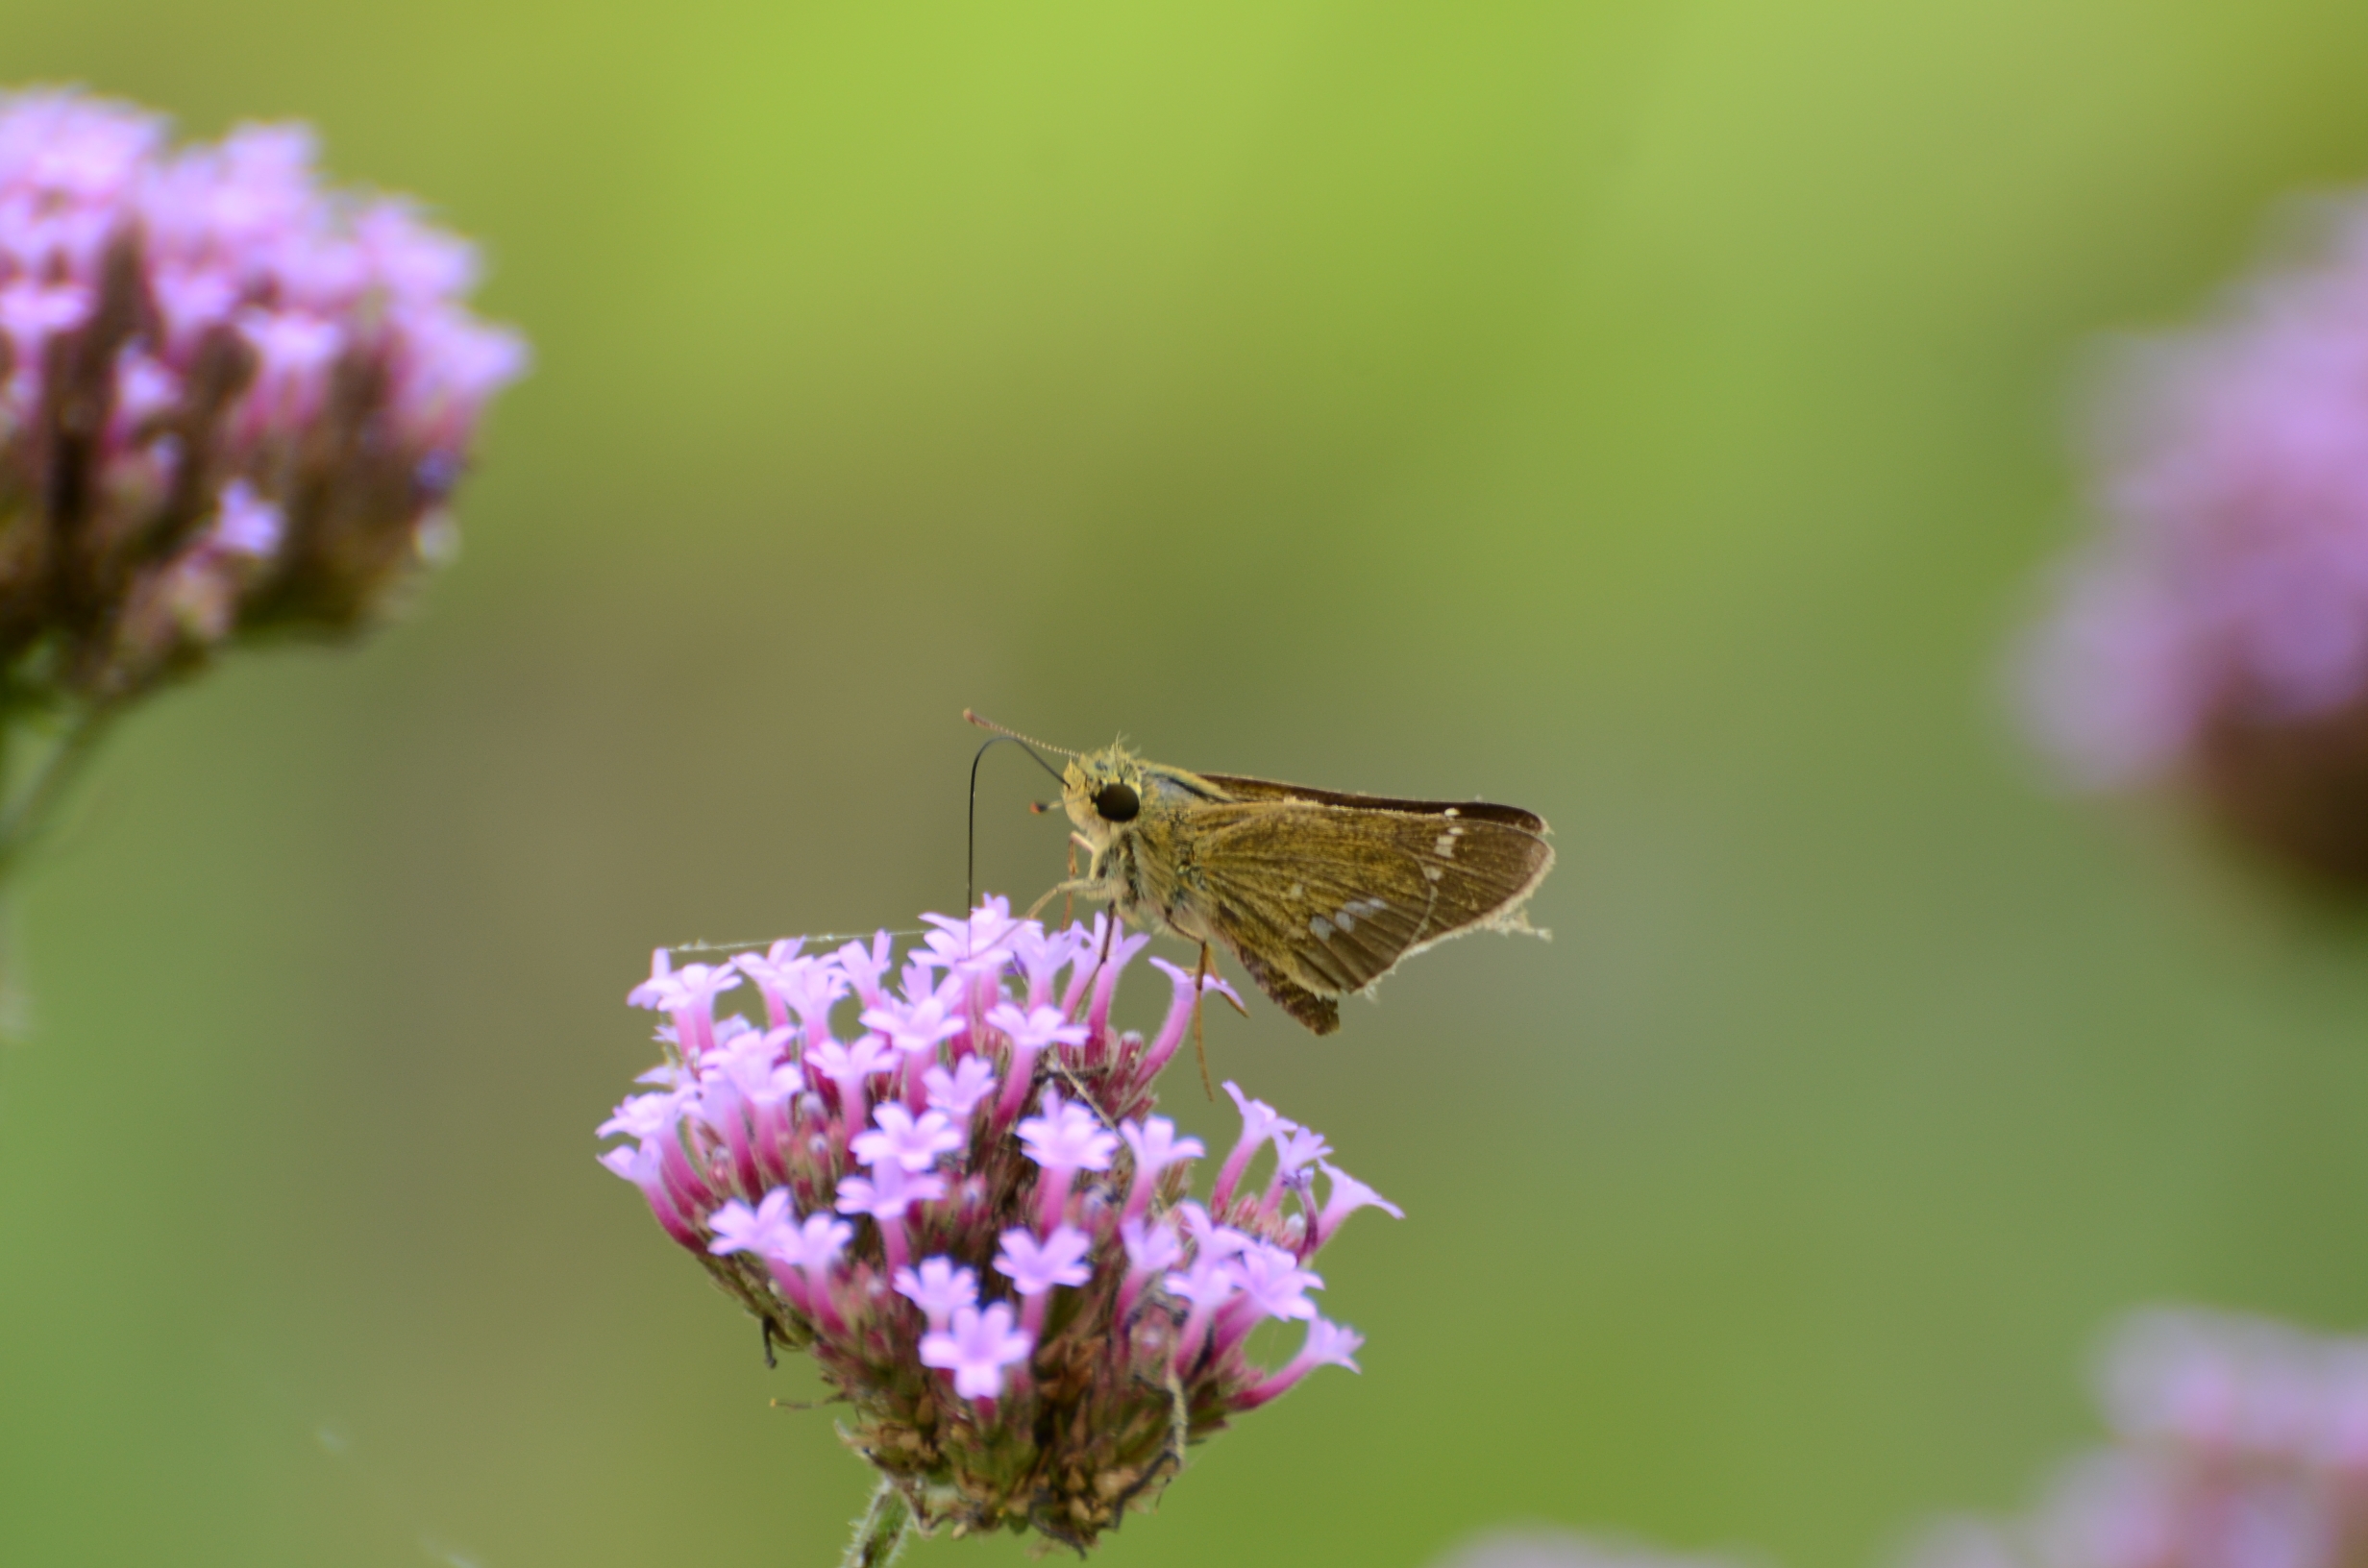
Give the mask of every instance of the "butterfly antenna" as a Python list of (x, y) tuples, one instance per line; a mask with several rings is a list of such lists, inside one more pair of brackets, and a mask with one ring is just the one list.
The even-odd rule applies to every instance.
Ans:
[[(965, 721), (975, 726), (999, 736), (1019, 742), (1038, 752), (1048, 751), (1067, 757), (1074, 757), (1079, 754), (1070, 749), (1050, 746), (992, 722), (967, 708), (962, 712)], [(1057, 771), (1051, 770), (1049, 764), (1045, 764), (1048, 772), (1055, 772), (1055, 777), (1059, 776)]]
[[(982, 746), (974, 756), (970, 778), (968, 834), (966, 856), (966, 894), (964, 907), (966, 914), (975, 907), (975, 814), (976, 783), (980, 765), (986, 753), (995, 746), (1008, 741), (1019, 745), (1053, 777), (1060, 779), (1062, 775), (1034, 749), (1032, 743), (1011, 732), (999, 730)], [(984, 727), (995, 728), (979, 721), (966, 710), (966, 715)]]

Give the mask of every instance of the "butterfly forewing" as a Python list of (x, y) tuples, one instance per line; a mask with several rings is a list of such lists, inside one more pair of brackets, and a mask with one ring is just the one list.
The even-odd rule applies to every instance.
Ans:
[(1481, 801), (1429, 800), (1379, 796), (1324, 790), (1241, 775), (1207, 774), (1197, 776), (1238, 800), (1306, 802), (1361, 811), (1389, 812), (1416, 816), (1459, 818), (1492, 821), (1541, 837), (1548, 830), (1542, 819), (1526, 810)]

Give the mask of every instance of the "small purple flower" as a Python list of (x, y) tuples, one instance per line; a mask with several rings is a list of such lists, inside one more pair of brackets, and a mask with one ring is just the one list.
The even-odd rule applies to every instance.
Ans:
[(998, 1130), (1008, 1126), (1025, 1102), (1027, 1090), (1034, 1081), (1037, 1059), (1045, 1049), (1081, 1044), (1093, 1035), (1091, 1025), (1068, 1022), (1074, 1010), (1067, 1005), (1023, 1008), (1003, 1002), (989, 1009), (984, 1016), (987, 1026), (1002, 1035), (1010, 1059), (1009, 1070), (1002, 1074), (1004, 1083), (992, 1122)]
[(620, 1134), (641, 1139), (671, 1134), (681, 1115), (684, 1097), (678, 1090), (631, 1096), (620, 1103), (609, 1119), (597, 1129), (599, 1137)]
[(1322, 1288), (1320, 1277), (1297, 1267), (1298, 1259), (1289, 1251), (1267, 1243), (1254, 1243), (1229, 1261), (1233, 1280), (1241, 1293), (1241, 1300), (1256, 1316), (1283, 1319), (1313, 1319), (1317, 1314), (1316, 1305), (1306, 1297), (1306, 1290)]
[(1219, 1172), (1212, 1206), (1221, 1209), (1227, 1205), (1249, 1164), (1266, 1142), (1279, 1132), (1291, 1130), (1296, 1125), (1277, 1114), (1270, 1105), (1246, 1096), (1236, 1084), (1228, 1080), (1222, 1086), (1242, 1115), (1244, 1125), (1240, 1138)]
[(790, 1195), (785, 1189), (776, 1188), (768, 1192), (753, 1211), (738, 1197), (730, 1200), (707, 1217), (715, 1237), (708, 1245), (709, 1252), (720, 1255), (748, 1250), (763, 1257), (777, 1254), (796, 1244), (788, 1239)]
[(650, 976), (628, 992), (628, 1005), (670, 1012), (679, 1005), (683, 988), (673, 972), (670, 950), (662, 947), (653, 950)]
[(1163, 1221), (1130, 1217), (1122, 1220), (1119, 1232), (1128, 1265), (1115, 1310), (1115, 1316), (1122, 1322), (1128, 1320), (1145, 1286), (1167, 1271), (1183, 1257), (1182, 1245), (1172, 1226)]
[(917, 1118), (901, 1105), (889, 1101), (874, 1111), (875, 1128), (854, 1138), (851, 1152), (868, 1166), (877, 1167), (886, 1162), (899, 1164), (908, 1171), (925, 1171), (941, 1157), (961, 1147), (964, 1139), (943, 1113), (930, 1109)]
[(954, 1310), (949, 1329), (925, 1334), (919, 1343), (919, 1360), (924, 1366), (952, 1371), (955, 1393), (970, 1400), (994, 1400), (1003, 1392), (1003, 1368), (1025, 1361), (1031, 1350), (1031, 1336), (1016, 1330), (1010, 1307), (998, 1301), (982, 1310), (965, 1306)]
[(1205, 975), (1155, 958), (1148, 962), (1170, 977), (1173, 989), (1170, 1010), (1146, 1057), (1155, 1069), (1166, 1065), (1182, 1042), (1191, 1020), (1206, 992), (1214, 991), (1229, 998), (1238, 1009), (1242, 1006), (1240, 994), (1213, 970)]
[(874, 1167), (871, 1178), (850, 1175), (840, 1180), (836, 1206), (842, 1213), (864, 1213), (882, 1220), (901, 1219), (914, 1205), (943, 1199), (946, 1189), (943, 1179), (933, 1174), (913, 1171), (893, 1160)]
[(803, 1060), (809, 1068), (829, 1078), (840, 1097), (842, 1135), (851, 1139), (865, 1122), (869, 1108), (868, 1082), (871, 1076), (889, 1071), (898, 1065), (898, 1058), (892, 1046), (877, 1035), (865, 1035), (849, 1043), (826, 1038), (818, 1043), (808, 1042)]
[(1011, 1280), (1013, 1288), (1024, 1298), (1022, 1326), (1032, 1338), (1041, 1333), (1050, 1292), (1057, 1286), (1082, 1286), (1092, 1278), (1092, 1266), (1086, 1260), (1092, 1248), (1091, 1238), (1083, 1232), (1064, 1224), (1052, 1230), (1041, 1242), (1024, 1227), (1004, 1231), (993, 1267)]
[(1032, 1054), (1055, 1045), (1080, 1045), (1089, 1038), (1090, 1030), (1083, 1024), (1072, 1024), (1058, 1008), (1047, 1006), (1024, 1011), (1016, 1006), (1005, 1004), (994, 1009), (988, 1016), (988, 1022), (1007, 1035), (1016, 1048)]
[(255, 557), (268, 557), (277, 550), (285, 530), (285, 516), (280, 507), (262, 500), (246, 480), (236, 480), (225, 488), (218, 516), (209, 536), (220, 550)]
[(1008, 901), (991, 894), (966, 921), (936, 915), (924, 916), (924, 924), (933, 927), (925, 940), (925, 948), (915, 956), (917, 961), (933, 968), (942, 968), (960, 975), (998, 975), (1011, 959), (1011, 943), (1023, 924), (1010, 917)]
[(1041, 1115), (1021, 1120), (1016, 1130), (1026, 1157), (1045, 1169), (1102, 1171), (1108, 1168), (1121, 1139), (1104, 1129), (1093, 1112), (1082, 1105), (1065, 1101), (1056, 1088), (1046, 1088)]
[(844, 1332), (845, 1323), (835, 1302), (835, 1270), (839, 1258), (853, 1237), (853, 1226), (826, 1213), (815, 1213), (797, 1225), (784, 1224), (766, 1237), (769, 1247), (762, 1255), (768, 1263), (770, 1279), (782, 1296), (820, 1326), (834, 1332)]
[(1243, 1231), (1219, 1223), (1203, 1206), (1188, 1200), (1177, 1205), (1176, 1210), (1183, 1221), (1196, 1255), (1221, 1258), (1234, 1256), (1256, 1239)]
[(1321, 1365), (1338, 1365), (1353, 1372), (1362, 1372), (1353, 1356), (1363, 1345), (1363, 1337), (1352, 1330), (1319, 1317), (1310, 1321), (1301, 1351), (1285, 1366), (1258, 1384), (1246, 1396), (1253, 1409), (1288, 1391), (1311, 1371)]
[(1012, 1280), (1014, 1289), (1023, 1296), (1038, 1296), (1061, 1286), (1083, 1286), (1093, 1273), (1086, 1261), (1092, 1242), (1083, 1232), (1063, 1225), (1040, 1242), (1029, 1231), (1019, 1227), (1006, 1231), (1000, 1238), (1001, 1246), (994, 1262), (996, 1269)]
[(1197, 1356), (1215, 1315), (1240, 1289), (1234, 1269), (1225, 1256), (1209, 1252), (1197, 1253), (1187, 1270), (1170, 1273), (1165, 1279), (1168, 1291), (1186, 1304), (1190, 1312), (1176, 1341), (1177, 1366), (1180, 1371)]
[(935, 1174), (912, 1171), (893, 1159), (874, 1166), (870, 1177), (848, 1175), (839, 1180), (835, 1206), (840, 1213), (871, 1215), (879, 1228), (890, 1267), (904, 1267), (907, 1250), (905, 1218), (917, 1206), (941, 1200), (948, 1191), (944, 1180)]
[(954, 1311), (974, 1306), (977, 1299), (977, 1280), (974, 1271), (941, 1256), (923, 1260), (917, 1268), (897, 1269), (894, 1276), (895, 1288), (921, 1310), (929, 1328), (934, 1331), (944, 1330)]
[(1122, 1221), (1121, 1232), (1122, 1244), (1131, 1269), (1147, 1274), (1166, 1270), (1182, 1257), (1182, 1244), (1172, 1226), (1162, 1222), (1147, 1223), (1139, 1218)]
[(1076, 930), (1049, 932), (1033, 921), (1022, 921), (1006, 939), (1027, 985), (1023, 1006), (1029, 1011), (1052, 1005), (1058, 972), (1076, 957), (1083, 937)]
[[(897, 955), (886, 938), (819, 956), (788, 943), (728, 969), (754, 982), (764, 1023), (712, 1013), (726, 981), (659, 957), (632, 1000), (665, 1013), (666, 1060), (603, 1129), (634, 1139), (601, 1160), (640, 1190), (662, 1228), (766, 1326), (770, 1343), (805, 1349), (850, 1407), (853, 1444), (921, 1510), (916, 1529), (1024, 1527), (1082, 1549), (1173, 1479), (1182, 1451), (1325, 1362), (1350, 1357), (1355, 1336), (1323, 1326), (1290, 1364), (1271, 1370), (1246, 1356), (1253, 1326), (1270, 1318), (1319, 1322), (1309, 1256), (1346, 1212), (1378, 1199), (1336, 1172), (1321, 1223), (1307, 1176), (1328, 1152), (1322, 1141), (1236, 1090), (1246, 1127), (1228, 1184), (1205, 1202), (1185, 1197), (1202, 1145), (1155, 1114), (1156, 1043), (1109, 1028), (1103, 1009), (1136, 943), (1112, 940), (1107, 954), (1079, 928), (1053, 936), (993, 906), (973, 922), (932, 921), (938, 943), (904, 970), (901, 998), (880, 987)], [(885, 1031), (911, 1026), (918, 997), (959, 999), (963, 1027), (929, 1043), (949, 1059), (924, 1066), (877, 1031), (844, 1040), (832, 1031), (829, 1003), (851, 992)], [(1279, 1182), (1236, 1193), (1252, 1155), (1278, 1137)], [(966, 965), (962, 943), (997, 943), (1010, 961)]]
[(1135, 1171), (1122, 1217), (1131, 1220), (1141, 1215), (1148, 1206), (1160, 1175), (1172, 1164), (1200, 1157), (1206, 1152), (1198, 1138), (1176, 1138), (1174, 1123), (1167, 1117), (1151, 1116), (1140, 1123), (1122, 1122), (1119, 1130), (1133, 1157)]
[(754, 983), (767, 1000), (770, 1025), (778, 1029), (792, 1021), (787, 997), (801, 984), (803, 974), (815, 966), (816, 960), (801, 956), (803, 939), (791, 939), (773, 943), (765, 955), (739, 954), (733, 964)]
[(794, 1227), (786, 1226), (772, 1238), (777, 1250), (774, 1255), (781, 1261), (802, 1268), (814, 1269), (831, 1267), (853, 1237), (853, 1227), (822, 1212), (810, 1215)]
[(1404, 1218), (1403, 1211), (1369, 1187), (1325, 1162), (1320, 1162), (1320, 1167), (1328, 1178), (1329, 1186), (1323, 1210), (1309, 1231), (1306, 1252), (1310, 1257), (1331, 1238), (1349, 1214), (1362, 1208), (1374, 1207), (1395, 1218)]
[(741, 976), (729, 966), (688, 965), (678, 970), (671, 967), (671, 955), (664, 949), (654, 951), (651, 977), (629, 992), (628, 1004), (668, 1012), (674, 1020), (678, 1040), (687, 1055), (697, 1056), (712, 1049), (715, 1043), (712, 1006), (715, 997), (740, 986)]
[(1016, 1129), (1026, 1157), (1041, 1168), (1037, 1201), (1038, 1226), (1048, 1233), (1059, 1223), (1076, 1172), (1107, 1170), (1120, 1141), (1117, 1136), (1104, 1130), (1098, 1118), (1085, 1106), (1064, 1101), (1057, 1090), (1048, 1086), (1044, 1092), (1042, 1115), (1022, 1120)]
[(851, 989), (866, 1008), (881, 1006), (886, 995), (880, 980), (890, 966), (890, 941), (886, 933), (879, 933), (870, 946), (857, 943), (848, 943), (835, 955), (837, 968), (843, 973)]
[(860, 1017), (865, 1027), (883, 1035), (896, 1049), (911, 1057), (934, 1053), (939, 1044), (967, 1028), (958, 980), (907, 1003), (889, 1001), (866, 1009)]
[(929, 1067), (922, 1076), (929, 1109), (944, 1114), (957, 1129), (966, 1127), (977, 1105), (992, 1094), (997, 1083), (995, 1072), (982, 1056), (966, 1056), (950, 1070), (942, 1066)]

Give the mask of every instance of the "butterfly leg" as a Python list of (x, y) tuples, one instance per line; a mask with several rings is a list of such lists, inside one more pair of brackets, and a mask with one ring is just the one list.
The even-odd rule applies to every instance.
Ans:
[(1196, 1059), (1206, 1097), (1214, 1102), (1213, 1086), (1205, 1053), (1202, 1025), (1202, 1005), (1210, 970), (1210, 946), (1205, 941), (1201, 943), (1196, 981), (1193, 1025)]

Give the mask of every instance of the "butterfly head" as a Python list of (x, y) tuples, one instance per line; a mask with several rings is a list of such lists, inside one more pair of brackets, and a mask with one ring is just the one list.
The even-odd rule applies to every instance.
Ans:
[(1145, 764), (1123, 746), (1115, 746), (1076, 756), (1065, 770), (1063, 797), (1066, 812), (1081, 835), (1098, 849), (1133, 823), (1143, 813), (1147, 784)]

